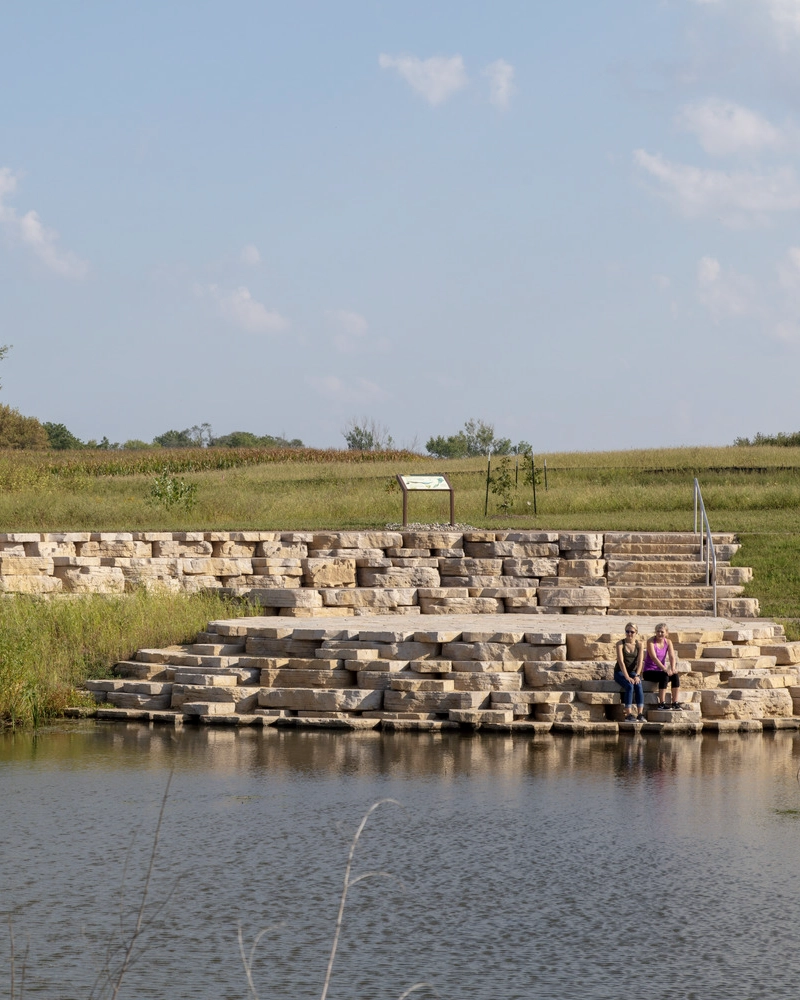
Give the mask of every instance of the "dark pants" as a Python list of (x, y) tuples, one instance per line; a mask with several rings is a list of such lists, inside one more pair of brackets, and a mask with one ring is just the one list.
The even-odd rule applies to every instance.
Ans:
[(630, 709), (635, 698), (637, 706), (641, 709), (644, 702), (644, 695), (641, 683), (636, 684), (626, 678), (620, 669), (616, 669), (614, 675), (615, 682), (619, 684), (622, 690), (622, 698), (626, 709)]

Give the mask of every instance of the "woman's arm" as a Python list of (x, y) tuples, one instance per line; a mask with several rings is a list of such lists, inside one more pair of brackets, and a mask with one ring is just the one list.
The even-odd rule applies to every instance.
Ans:
[(677, 657), (676, 657), (673, 645), (672, 640), (668, 639), (668, 655), (673, 673), (677, 671)]
[(641, 675), (643, 667), (644, 646), (640, 641), (638, 644), (638, 655), (637, 662), (635, 668), (635, 672), (640, 675)]
[(624, 660), (623, 651), (624, 639), (618, 641), (616, 645), (617, 659), (617, 667), (622, 672), (626, 679), (630, 681), (630, 678)]

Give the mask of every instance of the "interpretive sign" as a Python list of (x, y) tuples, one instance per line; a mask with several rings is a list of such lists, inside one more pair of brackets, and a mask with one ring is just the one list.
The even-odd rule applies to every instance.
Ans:
[(405, 475), (397, 474), (396, 477), (403, 491), (403, 527), (407, 526), (407, 513), (408, 493), (412, 491), (419, 491), (432, 492), (437, 491), (448, 492), (450, 496), (450, 526), (455, 525), (454, 512), (454, 493), (446, 475), (436, 474), (432, 475), (424, 474), (417, 474)]

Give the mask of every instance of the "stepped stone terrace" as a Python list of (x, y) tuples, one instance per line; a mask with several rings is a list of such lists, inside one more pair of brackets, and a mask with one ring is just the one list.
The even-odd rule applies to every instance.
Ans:
[[(698, 615), (713, 613), (712, 588), (706, 585), (705, 564), (698, 560), (699, 536), (689, 533), (656, 533), (488, 530), (405, 530), (284, 532), (258, 531), (0, 534), (0, 592), (51, 595), (94, 593), (114, 594), (141, 587), (191, 592), (212, 588), (243, 596), (262, 608), (263, 615), (293, 618), (336, 618), (378, 614), (411, 615), (489, 614), (494, 615)], [(734, 534), (716, 534), (718, 615), (734, 619), (758, 617), (758, 601), (743, 595), (743, 587), (752, 577), (751, 569), (729, 564), (738, 547)]]
[[(800, 643), (787, 641), (780, 624), (681, 615), (667, 619), (679, 661), (681, 710), (658, 710), (656, 689), (644, 683), (646, 723), (625, 722), (618, 687), (613, 679), (615, 642), (623, 633), (625, 617), (472, 614), (433, 617), (369, 616), (337, 621), (324, 617), (296, 621), (274, 616), (213, 622), (189, 646), (139, 650), (133, 659), (116, 665), (113, 679), (89, 681), (100, 719), (138, 719), (146, 722), (400, 730), (484, 729), (537, 735), (550, 732), (577, 733), (742, 731), (800, 727)], [(651, 633), (656, 618), (639, 619), (641, 636)]]

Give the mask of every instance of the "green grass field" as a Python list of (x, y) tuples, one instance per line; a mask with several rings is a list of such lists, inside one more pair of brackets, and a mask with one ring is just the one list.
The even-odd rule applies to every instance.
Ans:
[[(401, 521), (402, 499), (394, 474), (445, 472), (455, 488), (456, 520), (476, 527), (609, 530), (692, 530), (692, 479), (699, 478), (713, 531), (736, 531), (743, 545), (734, 562), (754, 567), (755, 579), (746, 592), (760, 599), (763, 616), (784, 620), (789, 636), (800, 639), (800, 447), (726, 447), (537, 455), (537, 469), (547, 462), (547, 484), (537, 485), (537, 514), (533, 513), (533, 494), (520, 469), (518, 488), (512, 485), (509, 510), (500, 512), (497, 497), (491, 493), (486, 516), (486, 463), (484, 459), (436, 460), (407, 453), (371, 454), (306, 450), (290, 452), (220, 449), (133, 453), (84, 452), (0, 453), (0, 531), (263, 529), (352, 529), (383, 526)], [(0, 718), (31, 724), (56, 714), (75, 684), (88, 675), (98, 676), (143, 644), (161, 645), (184, 640), (223, 610), (193, 598), (133, 595), (112, 600), (100, 598), (79, 602), (44, 602), (21, 598), (0, 603)], [(157, 473), (165, 467), (197, 488), (197, 503), (191, 511), (154, 506), (147, 500)], [(449, 518), (447, 494), (411, 494), (409, 521), (444, 522)], [(508, 472), (516, 479), (515, 458), (509, 459)]]

